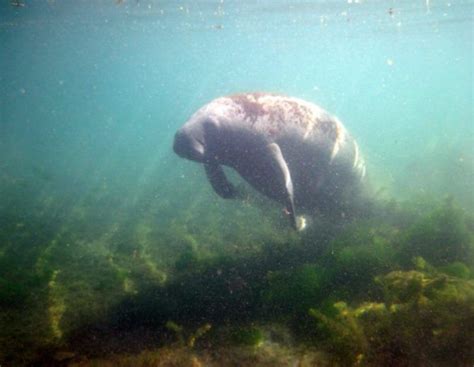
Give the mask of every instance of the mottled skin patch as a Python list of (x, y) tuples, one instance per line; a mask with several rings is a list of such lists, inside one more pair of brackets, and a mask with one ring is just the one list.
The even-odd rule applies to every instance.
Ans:
[(257, 93), (250, 93), (248, 94), (240, 94), (222, 98), (218, 100), (223, 100), (228, 99), (224, 103), (231, 105), (233, 104), (242, 116), (243, 120), (248, 121), (256, 131), (269, 134), (270, 136), (275, 137), (286, 131), (288, 127), (300, 129), (305, 132), (306, 137), (315, 132), (322, 135), (331, 141), (335, 142), (340, 132), (339, 123), (326, 113), (322, 113), (321, 109), (304, 101), (275, 94)]
[(261, 94), (254, 93), (252, 94), (241, 94), (228, 97), (234, 102), (234, 103), (238, 105), (242, 112), (241, 113), (246, 116), (246, 118), (250, 120), (253, 125), (256, 121), (267, 113), (264, 104), (259, 102), (259, 98)]
[[(225, 165), (234, 169), (255, 188), (267, 196), (283, 203), (288, 202), (288, 196), (282, 194), (282, 178), (275, 175), (275, 162), (270, 162), (271, 152), (278, 154), (274, 158), (285, 166), (277, 172), (289, 172), (291, 182), (286, 187), (295, 192), (291, 194), (295, 207), (325, 213), (345, 211), (352, 197), (356, 194), (365, 175), (365, 165), (356, 143), (340, 121), (315, 104), (299, 99), (270, 93), (249, 93), (217, 98), (198, 110), (176, 134), (174, 148), (176, 153), (183, 157), (206, 164), (208, 177), (216, 192), (223, 197), (233, 197), (233, 188), (218, 166)], [(266, 150), (270, 145), (277, 149)]]

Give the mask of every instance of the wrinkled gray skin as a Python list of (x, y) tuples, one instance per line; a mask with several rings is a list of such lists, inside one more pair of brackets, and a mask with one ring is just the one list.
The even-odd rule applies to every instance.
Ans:
[(339, 120), (314, 104), (298, 99), (279, 95), (260, 93), (251, 93), (218, 98), (201, 108), (176, 132), (173, 150), (180, 156), (203, 164), (209, 181), (217, 194), (224, 198), (235, 198), (239, 195), (233, 185), (228, 181), (222, 168), (223, 165), (233, 168), (251, 185), (261, 193), (283, 204), (293, 227), (297, 228), (296, 213), (294, 209), (316, 211), (326, 215), (334, 214), (343, 216), (359, 193), (365, 176), (365, 164), (356, 142), (349, 134)]

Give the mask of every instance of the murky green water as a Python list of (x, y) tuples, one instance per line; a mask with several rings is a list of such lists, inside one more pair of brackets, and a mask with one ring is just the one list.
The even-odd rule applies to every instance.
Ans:
[[(474, 297), (473, 292), (474, 202), (473, 1), (294, 1), (96, 1), (23, 1), (0, 4), (0, 324), (0, 365), (78, 363), (92, 357), (109, 358), (111, 353), (133, 353), (165, 346), (185, 350), (181, 365), (232, 365), (234, 357), (242, 366), (269, 363), (327, 363), (343, 365), (422, 365), (427, 363), (472, 365)], [(174, 133), (196, 109), (217, 96), (250, 91), (279, 92), (313, 101), (339, 117), (360, 143), (376, 193), (377, 215), (345, 226), (316, 219), (304, 234), (292, 233), (278, 205), (253, 193), (248, 201), (223, 201), (213, 192), (200, 165), (180, 159), (171, 151)], [(394, 329), (406, 329), (404, 343), (395, 341)], [(252, 352), (224, 349), (245, 344)], [(460, 317), (452, 319), (445, 309), (452, 309)], [(216, 349), (229, 358), (211, 356)], [(423, 346), (415, 344), (419, 339), (429, 338)]]

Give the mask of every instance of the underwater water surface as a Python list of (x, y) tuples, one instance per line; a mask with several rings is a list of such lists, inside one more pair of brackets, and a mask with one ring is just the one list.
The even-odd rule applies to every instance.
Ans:
[[(0, 11), (0, 365), (141, 366), (382, 366), (471, 366), (474, 362), (474, 212), (473, 1), (320, 1), (155, 1), (39, 1), (2, 1)], [(179, 158), (172, 151), (174, 133), (199, 107), (219, 96), (252, 91), (276, 92), (312, 101), (339, 117), (358, 142), (366, 161), (377, 209), (372, 216), (342, 223), (315, 217), (303, 234), (290, 229), (280, 206), (251, 190), (236, 174), (231, 177), (250, 192), (248, 200), (221, 200), (211, 189), (201, 165)]]

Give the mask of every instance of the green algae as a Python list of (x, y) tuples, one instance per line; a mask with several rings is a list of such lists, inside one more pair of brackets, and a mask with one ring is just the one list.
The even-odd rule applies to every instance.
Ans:
[(363, 330), (344, 302), (338, 302), (333, 305), (335, 315), (331, 317), (316, 309), (312, 308), (309, 309), (309, 315), (316, 320), (314, 341), (324, 348), (333, 359), (334, 363), (345, 365), (357, 365), (361, 361), (366, 350), (368, 342)]
[(264, 339), (264, 335), (263, 331), (259, 328), (254, 326), (241, 326), (243, 327), (238, 327), (232, 330), (230, 338), (232, 344), (239, 345), (258, 347), (263, 343)]
[(455, 262), (447, 264), (443, 266), (438, 267), (438, 270), (448, 275), (459, 278), (464, 279), (469, 279), (472, 277), (472, 273), (468, 266), (467, 266), (463, 263), (459, 261), (455, 261)]
[(276, 272), (269, 272), (267, 275), (268, 285), (262, 293), (265, 304), (270, 306), (272, 310), (285, 314), (290, 314), (298, 310), (305, 310), (320, 300), (322, 296), (322, 275), (318, 268), (314, 265), (304, 265), (290, 271)]
[(472, 264), (474, 260), (473, 218), (465, 213), (465, 211), (455, 204), (452, 199), (447, 199), (435, 209), (412, 224), (405, 234), (403, 240), (400, 244), (400, 254), (405, 265), (415, 256), (420, 256), (430, 263), (435, 266), (444, 265), (457, 261), (464, 262)]
[(165, 325), (167, 329), (173, 332), (176, 336), (178, 341), (178, 345), (182, 347), (186, 347), (193, 348), (197, 340), (203, 336), (211, 330), (212, 326), (211, 324), (207, 323), (199, 327), (194, 331), (191, 332), (189, 331), (186, 332), (184, 328), (172, 321), (168, 321)]
[[(450, 200), (425, 204), (426, 212), (412, 210), (414, 204), (392, 203), (374, 218), (364, 218), (342, 227), (317, 226), (300, 236), (269, 237), (268, 241), (242, 245), (238, 242), (229, 245), (228, 251), (214, 249), (222, 238), (209, 232), (191, 231), (186, 226), (176, 225), (165, 235), (149, 226), (148, 219), (136, 227), (122, 222), (102, 223), (108, 230), (100, 230), (100, 220), (85, 236), (82, 219), (87, 213), (78, 210), (78, 231), (72, 221), (43, 226), (44, 217), (40, 216), (27, 225), (14, 218), (1, 229), (0, 276), (0, 318), (7, 326), (0, 331), (0, 361), (23, 365), (42, 360), (49, 351), (64, 350), (74, 356), (120, 352), (122, 347), (136, 354), (145, 348), (167, 347), (182, 339), (182, 347), (197, 349), (237, 346), (252, 348), (272, 343), (265, 330), (271, 325), (283, 325), (292, 337), (282, 339), (289, 349), (304, 344), (320, 357), (320, 365), (382, 365), (392, 360), (404, 366), (412, 359), (417, 364), (453, 361), (463, 364), (474, 359), (468, 347), (472, 341), (472, 316), (473, 232), (472, 217)], [(165, 262), (159, 252), (162, 241), (178, 248)], [(147, 337), (139, 343), (133, 336), (144, 332)], [(181, 328), (180, 334), (170, 326), (170, 319)], [(115, 342), (117, 333), (125, 338), (122, 344)], [(30, 352), (25, 357), (21, 354), (26, 347)], [(22, 304), (22, 317), (17, 309)], [(419, 340), (427, 340), (421, 347)]]
[(317, 338), (315, 342), (320, 342), (342, 365), (356, 365), (361, 362), (368, 366), (393, 365), (468, 365), (473, 359), (472, 344), (474, 340), (474, 282), (448, 276), (441, 273), (426, 273), (413, 271), (396, 271), (376, 278), (376, 282), (384, 289), (384, 303), (364, 303), (351, 308), (345, 302), (338, 302), (333, 306), (337, 311), (334, 316), (328, 316), (316, 309), (310, 309), (310, 315), (316, 319)]

